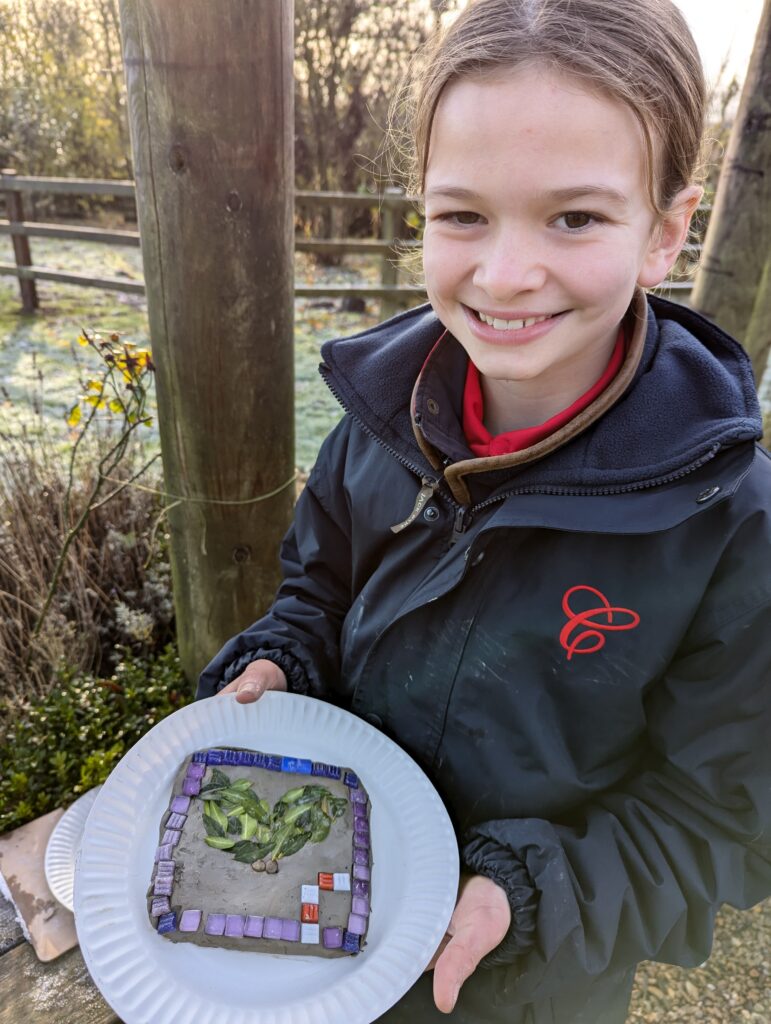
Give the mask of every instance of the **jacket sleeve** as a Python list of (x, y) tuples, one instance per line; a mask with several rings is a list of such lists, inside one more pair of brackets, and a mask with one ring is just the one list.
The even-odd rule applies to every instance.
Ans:
[[(351, 605), (351, 560), (350, 521), (342, 487), (330, 486), (341, 469), (346, 432), (346, 417), (323, 444), (318, 459), (295, 508), (294, 520), (281, 545), (280, 558), (283, 579), (272, 606), (263, 617), (227, 642), (200, 675), (196, 698), (212, 696), (244, 670), (251, 661), (263, 658), (273, 661), (285, 671), (290, 691), (321, 697), (329, 695), (329, 681), (339, 677), (339, 639), (342, 622)], [(334, 493), (339, 496), (334, 505), (329, 496)]]
[[(744, 909), (771, 895), (771, 571), (760, 574), (739, 599), (736, 586), (722, 617), (712, 611), (694, 625), (666, 675), (652, 686), (647, 703), (651, 759), (622, 789), (602, 793), (567, 822), (550, 822), (538, 819), (491, 820), (474, 826), (462, 839), (462, 857), (467, 869), (492, 878), (506, 890), (512, 907), (512, 927), (503, 942), (481, 966), (510, 965), (511, 985), (522, 1002), (566, 992), (607, 971), (621, 970), (646, 959), (694, 967), (708, 958), (715, 914), (723, 902)], [(742, 578), (747, 581), (746, 550)]]

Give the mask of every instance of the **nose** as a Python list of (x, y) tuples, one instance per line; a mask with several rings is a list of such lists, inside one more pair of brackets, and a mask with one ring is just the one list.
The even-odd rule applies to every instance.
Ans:
[(516, 232), (509, 230), (497, 232), (479, 254), (473, 278), (474, 284), (494, 301), (502, 305), (512, 298), (526, 292), (536, 292), (545, 285), (547, 274), (546, 267), (537, 243), (524, 232)]

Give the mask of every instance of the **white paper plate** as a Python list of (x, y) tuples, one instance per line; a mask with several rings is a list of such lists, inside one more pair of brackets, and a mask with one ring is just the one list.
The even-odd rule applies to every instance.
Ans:
[[(291, 694), (268, 693), (257, 702), (241, 706), (232, 695), (192, 703), (159, 723), (128, 752), (105, 783), (88, 818), (76, 868), (75, 889), (76, 928), (86, 964), (105, 999), (126, 1024), (368, 1024), (396, 1002), (418, 978), (440, 944), (455, 906), (459, 869), (457, 842), (446, 810), (426, 776), (401, 748), (362, 720), (330, 704)], [(198, 749), (227, 744), (344, 765), (359, 774), (370, 796), (373, 859), (371, 917), (365, 950), (359, 956), (329, 960), (313, 957), (260, 954), (171, 943), (155, 932), (148, 920), (145, 900), (162, 814), (167, 807), (171, 783), (184, 756)]]
[(44, 861), (44, 868), (46, 880), (51, 891), (57, 900), (69, 910), (73, 911), (73, 892), (76, 857), (88, 816), (101, 786), (97, 786), (84, 794), (69, 807), (57, 823), (49, 839), (46, 849)]

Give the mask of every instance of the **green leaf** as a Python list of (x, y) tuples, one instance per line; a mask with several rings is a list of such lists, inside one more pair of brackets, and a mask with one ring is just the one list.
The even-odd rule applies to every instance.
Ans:
[(279, 854), (277, 854), (277, 858), (281, 858), (289, 856), (299, 851), (307, 842), (311, 835), (308, 831), (304, 831), (289, 837), (283, 845)]
[(231, 784), (229, 777), (219, 769), (213, 767), (212, 772), (212, 782), (217, 784), (218, 786), (229, 787)]
[(285, 804), (290, 804), (296, 801), (305, 791), (305, 785), (292, 789), (283, 795), (281, 799)]
[(233, 835), (238, 835), (241, 831), (241, 827), (239, 818), (235, 817), (229, 817), (228, 820), (227, 832)]
[(235, 846), (235, 840), (224, 838), (217, 836), (207, 836), (205, 839), (206, 844), (214, 848), (222, 850), (229, 850)]
[(238, 790), (247, 790), (251, 789), (251, 784), (250, 780), (246, 778), (242, 778), (233, 783), (231, 788)]
[(212, 817), (204, 813), (203, 818), (203, 824), (209, 837), (215, 837), (224, 838), (226, 834), (226, 830)]
[(256, 819), (251, 816), (247, 813), (244, 813), (239, 816), (241, 840), (249, 840), (255, 833), (258, 827), (258, 823)]
[(205, 811), (223, 830), (223, 835), (228, 826), (228, 818), (217, 803), (213, 801), (207, 801)]
[(283, 822), (286, 824), (291, 824), (304, 816), (304, 815), (309, 814), (311, 809), (305, 803), (298, 803), (288, 809), (283, 816)]
[(314, 843), (321, 842), (326, 839), (329, 834), (331, 826), (331, 819), (319, 809), (314, 808), (311, 814), (311, 830), (310, 841)]
[(261, 853), (261, 849), (256, 843), (250, 842), (242, 841), (236, 843), (233, 847), (231, 851), (236, 861), (244, 863), (252, 863), (256, 860), (261, 859), (265, 855)]

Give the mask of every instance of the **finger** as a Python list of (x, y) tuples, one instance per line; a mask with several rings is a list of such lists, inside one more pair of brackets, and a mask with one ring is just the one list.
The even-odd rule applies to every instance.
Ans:
[(491, 945), (487, 939), (480, 935), (479, 931), (471, 927), (465, 927), (458, 930), (443, 950), (435, 965), (433, 987), (435, 1004), (441, 1012), (450, 1013), (454, 1008), (461, 986), (474, 971), (483, 957), (493, 948), (497, 941)]

